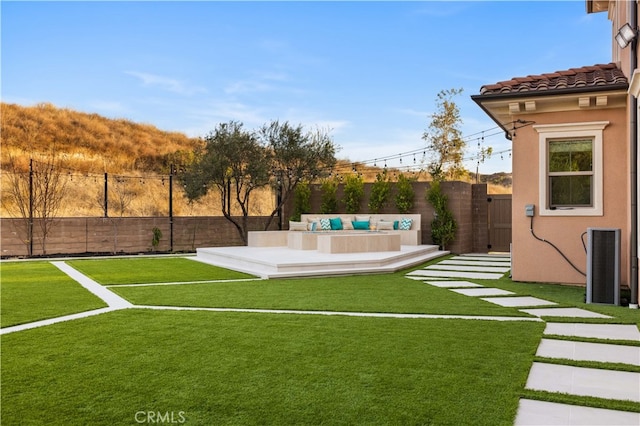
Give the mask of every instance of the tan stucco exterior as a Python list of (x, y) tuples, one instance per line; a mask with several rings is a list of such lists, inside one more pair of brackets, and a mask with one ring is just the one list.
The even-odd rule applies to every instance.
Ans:
[[(586, 0), (587, 13), (606, 12), (611, 23), (612, 63), (524, 78), (517, 78), (483, 87), (481, 95), (473, 96), (478, 105), (512, 137), (513, 184), (512, 235), (512, 278), (518, 281), (551, 282), (584, 285), (587, 278), (575, 269), (586, 272), (586, 256), (583, 238), (588, 227), (621, 229), (621, 285), (632, 287), (632, 297), (637, 288), (638, 275), (636, 241), (640, 241), (633, 229), (639, 218), (631, 197), (636, 185), (640, 187), (639, 176), (633, 174), (639, 159), (634, 157), (632, 149), (640, 135), (633, 134), (632, 124), (637, 122), (635, 101), (640, 93), (640, 74), (636, 71), (638, 62), (633, 43), (621, 48), (614, 39), (622, 25), (629, 24), (636, 32), (636, 43), (638, 38), (636, 2), (599, 0)], [(547, 142), (565, 137), (593, 137), (593, 205), (555, 209), (550, 206), (547, 195)], [(525, 215), (525, 205), (534, 204), (536, 210), (533, 220)], [(530, 82), (549, 82), (556, 77), (555, 85), (538, 87)], [(598, 73), (598, 81), (584, 77), (593, 71)], [(618, 74), (605, 76), (605, 70)], [(570, 75), (576, 80), (561, 79)]]
[[(536, 213), (533, 219), (533, 230), (537, 236), (554, 244), (582, 271), (586, 273), (586, 255), (582, 241), (582, 235), (589, 227), (622, 228), (621, 267), (621, 283), (627, 284), (627, 264), (628, 240), (626, 232), (629, 202), (627, 136), (626, 113), (624, 108), (613, 108), (604, 110), (553, 112), (513, 116), (514, 120), (536, 121), (529, 126), (518, 129), (513, 140), (513, 203), (512, 218), (513, 222), (512, 277), (518, 281), (551, 282), (586, 284), (586, 278), (579, 273), (551, 246), (536, 239), (531, 233), (531, 218), (525, 216), (525, 204), (535, 204)], [(603, 216), (540, 216), (540, 197), (539, 134), (533, 126), (544, 124), (586, 123), (596, 121), (608, 122), (603, 135)]]

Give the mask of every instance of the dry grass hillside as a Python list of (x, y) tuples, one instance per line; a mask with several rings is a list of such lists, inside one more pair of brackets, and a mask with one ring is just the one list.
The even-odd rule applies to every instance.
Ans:
[[(188, 137), (181, 133), (163, 131), (151, 125), (135, 123), (124, 119), (110, 119), (94, 114), (89, 114), (56, 107), (50, 104), (41, 104), (29, 107), (4, 103), (0, 104), (2, 148), (0, 155), (0, 165), (2, 169), (2, 207), (0, 215), (7, 218), (19, 214), (7, 195), (12, 172), (27, 174), (29, 167), (29, 159), (34, 159), (35, 169), (50, 160), (52, 152), (59, 159), (65, 180), (66, 196), (57, 216), (102, 216), (104, 211), (104, 177), (107, 172), (109, 216), (147, 216), (168, 214), (168, 201), (169, 193), (168, 176), (171, 163), (179, 164), (185, 162), (196, 148), (204, 143), (201, 139)], [(174, 215), (219, 215), (219, 202), (214, 195), (195, 203), (188, 203), (179, 185), (174, 185)]]
[(66, 156), (65, 165), (73, 170), (87, 172), (109, 172), (118, 173), (135, 170), (148, 172), (167, 173), (169, 164), (180, 159), (180, 155), (186, 155), (202, 144), (202, 140), (188, 137), (182, 133), (162, 131), (151, 125), (135, 123), (124, 119), (113, 120), (94, 114), (89, 114), (56, 107), (50, 104), (41, 104), (31, 107), (2, 103), (0, 107), (2, 130), (2, 154), (0, 158), (4, 170), (9, 156), (32, 155), (36, 153), (44, 154), (53, 149)]
[[(2, 198), (0, 217), (20, 216), (16, 207), (7, 193), (16, 175), (24, 177), (28, 174), (30, 158), (34, 160), (36, 170), (50, 159), (53, 153), (60, 159), (59, 168), (65, 181), (66, 196), (56, 216), (102, 216), (104, 212), (105, 172), (108, 188), (108, 215), (113, 216), (140, 216), (169, 215), (169, 182), (170, 164), (186, 164), (195, 149), (204, 144), (203, 139), (186, 137), (183, 133), (163, 131), (151, 125), (137, 123), (124, 119), (109, 119), (96, 114), (90, 114), (57, 107), (47, 103), (29, 107), (12, 104), (0, 103), (0, 133), (2, 144), (0, 155)], [(220, 202), (216, 194), (212, 194), (197, 202), (189, 203), (176, 179), (173, 186), (173, 211), (176, 216), (220, 215)], [(270, 214), (274, 207), (275, 198), (270, 189), (256, 195), (253, 214), (258, 215)], [(356, 170), (363, 175), (365, 182), (372, 182), (382, 169), (355, 163)], [(496, 185), (489, 182), (489, 191), (495, 193), (510, 192), (509, 175)], [(340, 160), (336, 169), (341, 174), (351, 173), (354, 165), (347, 160)], [(413, 176), (420, 180), (427, 180), (425, 173)], [(398, 171), (388, 170), (391, 177)]]

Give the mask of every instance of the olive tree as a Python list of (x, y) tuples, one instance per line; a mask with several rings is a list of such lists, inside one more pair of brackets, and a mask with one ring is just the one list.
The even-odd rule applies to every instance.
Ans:
[(220, 196), (222, 212), (225, 218), (233, 223), (245, 245), (248, 240), (248, 218), (250, 210), (251, 195), (257, 189), (271, 186), (279, 195), (277, 204), (264, 224), (264, 230), (268, 229), (273, 219), (291, 197), (300, 183), (328, 175), (335, 162), (335, 147), (330, 137), (323, 131), (305, 132), (302, 126), (292, 126), (287, 122), (282, 123), (275, 121), (265, 125), (256, 131), (244, 130), (242, 123), (232, 121), (221, 124), (205, 138), (205, 147), (196, 152), (194, 161), (180, 177), (189, 200), (200, 198), (212, 189), (217, 190)]
[(297, 187), (303, 182), (308, 182), (324, 178), (329, 175), (336, 162), (336, 147), (327, 132), (318, 129), (311, 131), (305, 131), (301, 125), (294, 126), (286, 122), (273, 121), (260, 128), (259, 137), (267, 148), (269, 152), (270, 168), (272, 175), (270, 182), (279, 195), (277, 205), (265, 224), (265, 230), (268, 229), (273, 219), (294, 194)]
[[(252, 192), (269, 184), (271, 178), (269, 152), (261, 143), (254, 132), (244, 130), (242, 123), (231, 121), (227, 123), (220, 123), (217, 128), (205, 137), (205, 148), (197, 152), (194, 161), (186, 171), (180, 175), (187, 197), (191, 200), (197, 199), (207, 194), (210, 189), (214, 189), (218, 191), (220, 198), (222, 215), (235, 226), (243, 242), (247, 244), (249, 206)], [(240, 212), (235, 212), (232, 207), (235, 203)]]

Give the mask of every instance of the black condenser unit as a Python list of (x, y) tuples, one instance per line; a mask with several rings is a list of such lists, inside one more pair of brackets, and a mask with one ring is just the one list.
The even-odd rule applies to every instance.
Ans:
[(621, 230), (608, 228), (587, 228), (587, 266), (586, 303), (592, 303), (620, 305), (620, 242)]

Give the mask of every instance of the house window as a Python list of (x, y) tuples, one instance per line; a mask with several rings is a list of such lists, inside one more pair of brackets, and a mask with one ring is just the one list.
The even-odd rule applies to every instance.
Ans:
[(548, 142), (548, 204), (551, 209), (565, 207), (593, 207), (593, 139), (571, 139), (569, 140), (554, 140)]
[(603, 180), (602, 163), (602, 151), (603, 131), (609, 122), (591, 122), (589, 123), (574, 123), (554, 125), (537, 125), (533, 127), (539, 133), (539, 194), (540, 216), (603, 216), (602, 185)]

